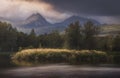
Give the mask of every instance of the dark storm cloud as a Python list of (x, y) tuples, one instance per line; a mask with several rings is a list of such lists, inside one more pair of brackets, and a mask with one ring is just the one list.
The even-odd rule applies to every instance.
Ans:
[(89, 15), (93, 15), (102, 16), (100, 15), (105, 16), (119, 16), (120, 14), (120, 0), (42, 0), (51, 4), (56, 8), (54, 9), (56, 9), (60, 11), (66, 11), (80, 14)]
[(0, 5), (3, 7), (0, 7), (0, 16), (3, 17), (15, 20), (18, 19), (22, 19), (22, 20), (27, 18), (28, 17), (32, 14), (37, 12), (38, 13), (39, 13), (46, 18), (46, 20), (53, 23), (62, 21), (68, 18), (73, 15), (84, 16), (82, 17), (92, 18), (97, 20), (102, 23), (111, 23), (120, 24), (120, 0), (1, 0)]

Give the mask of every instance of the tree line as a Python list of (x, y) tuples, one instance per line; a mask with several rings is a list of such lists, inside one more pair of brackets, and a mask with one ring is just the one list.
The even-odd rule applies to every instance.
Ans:
[(50, 33), (40, 34), (42, 35), (36, 35), (35, 31), (33, 28), (29, 34), (23, 33), (25, 32), (20, 32), (15, 28), (13, 28), (11, 24), (4, 22), (0, 22), (0, 52), (12, 52), (17, 51), (22, 49), (31, 48), (61, 48), (76, 49), (78, 50), (83, 49), (96, 50), (113, 51), (120, 51), (120, 33), (117, 33), (119, 34), (115, 36), (111, 35), (108, 35), (103, 37), (99, 36), (99, 34), (101, 31), (100, 27), (95, 25), (91, 21), (87, 21), (83, 26), (78, 22), (71, 23), (65, 30), (63, 34), (57, 31), (53, 31)]

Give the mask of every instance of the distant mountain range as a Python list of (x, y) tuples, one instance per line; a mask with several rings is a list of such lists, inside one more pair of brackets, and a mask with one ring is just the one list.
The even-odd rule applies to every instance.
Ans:
[(67, 26), (71, 23), (73, 23), (77, 21), (79, 21), (82, 26), (84, 24), (88, 21), (92, 21), (94, 24), (99, 25), (101, 24), (97, 21), (93, 19), (90, 19), (82, 17), (77, 16), (73, 16), (69, 18), (60, 23), (53, 24), (56, 26)]
[(88, 20), (92, 21), (94, 24), (99, 25), (101, 24), (96, 20), (92, 19), (88, 18), (90, 19), (86, 18), (77, 16), (73, 16), (59, 23), (52, 24), (47, 21), (46, 20), (43, 16), (38, 13), (34, 14), (33, 14), (26, 19), (26, 20), (18, 22), (17, 23), (13, 21), (7, 19), (1, 18), (0, 19), (5, 21), (9, 21), (12, 22), (15, 27), (19, 29), (18, 30), (22, 31), (27, 33), (30, 32), (31, 29), (35, 29), (36, 33), (39, 34), (48, 33), (54, 30), (57, 30), (62, 32), (62, 30), (63, 32), (65, 28), (71, 23), (76, 22), (74, 21), (79, 21), (81, 25), (82, 25), (88, 21), (90, 21)]
[(38, 34), (42, 34), (52, 32), (53, 30), (57, 30), (61, 32), (63, 32), (71, 22), (72, 23), (76, 21), (79, 21), (81, 25), (82, 25), (88, 21), (90, 20), (91, 21), (95, 24), (98, 25), (100, 25), (102, 32), (99, 34), (102, 36), (113, 34), (112, 35), (119, 33), (117, 32), (120, 32), (120, 25), (117, 25), (113, 24), (115, 25), (111, 25), (105, 24), (107, 25), (101, 25), (97, 20), (91, 19), (86, 18), (77, 16), (73, 16), (59, 23), (52, 24), (47, 21), (43, 16), (38, 13), (34, 14), (33, 14), (26, 19), (21, 21), (15, 20), (7, 19), (3, 17), (0, 17), (0, 21), (5, 21), (13, 24), (13, 27), (15, 27), (20, 31), (27, 33), (28, 33), (32, 30), (30, 29), (35, 29), (36, 33)]
[(90, 21), (88, 20), (92, 21), (94, 24), (99, 25), (101, 24), (97, 21), (93, 19), (90, 19), (82, 17), (77, 16), (73, 16), (59, 23), (52, 24), (47, 21), (46, 20), (45, 18), (38, 13), (37, 13), (35, 14), (34, 14), (29, 17), (25, 20), (23, 21), (25, 22), (21, 23), (20, 28), (21, 26), (22, 30), (24, 29), (25, 31), (25, 29), (30, 31), (31, 29), (35, 29), (36, 32), (40, 34), (47, 33), (51, 32), (51, 31), (55, 30), (62, 31), (60, 32), (64, 31), (65, 28), (71, 23), (76, 22), (74, 21), (79, 21), (81, 25), (82, 25), (88, 21)]

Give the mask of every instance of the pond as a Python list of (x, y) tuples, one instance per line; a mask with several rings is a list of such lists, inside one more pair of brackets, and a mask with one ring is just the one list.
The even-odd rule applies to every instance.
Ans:
[(2, 55), (1, 57), (0, 55), (0, 78), (120, 78), (120, 68), (115, 66), (104, 66), (106, 65), (97, 66), (81, 65), (75, 65), (59, 64), (53, 64), (45, 65), (29, 66), (16, 66), (15, 64), (11, 63), (10, 58), (11, 57)]

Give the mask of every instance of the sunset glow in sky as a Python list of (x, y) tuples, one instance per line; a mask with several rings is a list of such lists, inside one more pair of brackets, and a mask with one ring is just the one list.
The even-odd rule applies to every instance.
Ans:
[(118, 11), (120, 6), (118, 3), (120, 2), (120, 0), (1, 0), (0, 5), (1, 5), (0, 10), (0, 17), (4, 17), (5, 18), (15, 20), (13, 19), (19, 20), (23, 20), (27, 18), (29, 16), (34, 13), (39, 13), (47, 19), (47, 21), (54, 23), (57, 22), (61, 21), (73, 15), (77, 15), (89, 18), (93, 18), (97, 20), (102, 23), (108, 23), (113, 24), (111, 23), (119, 24), (120, 22), (120, 11)]
[(39, 0), (40, 1), (36, 0), (2, 0), (0, 3), (0, 5), (3, 7), (0, 7), (0, 15), (1, 17), (5, 17), (9, 19), (18, 19), (22, 20), (26, 18), (32, 14), (35, 13), (39, 12), (41, 15), (45, 17), (48, 21), (52, 22), (56, 22), (64, 19), (70, 16), (70, 15), (65, 13), (61, 13), (53, 9), (55, 8), (53, 6), (49, 4)]

